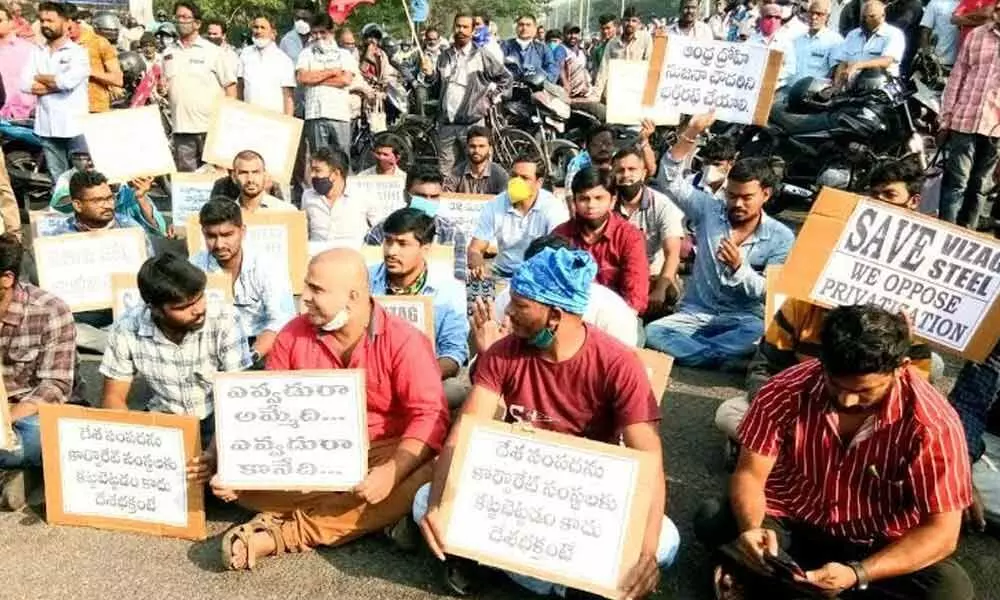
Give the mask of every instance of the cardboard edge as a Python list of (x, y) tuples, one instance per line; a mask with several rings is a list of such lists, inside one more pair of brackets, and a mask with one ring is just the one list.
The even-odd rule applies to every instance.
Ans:
[[(110, 183), (126, 183), (131, 180), (140, 177), (155, 177), (163, 175), (172, 175), (178, 172), (163, 125), (161, 114), (158, 107), (154, 105), (123, 109), (127, 111), (136, 111), (132, 114), (147, 114), (148, 124), (149, 129), (153, 129), (152, 122), (156, 122), (156, 128), (162, 133), (162, 147), (157, 150), (165, 150), (169, 161), (165, 161), (161, 167), (151, 171), (147, 170), (109, 169), (104, 164), (101, 171)], [(90, 113), (84, 117), (84, 129), (86, 130), (88, 121), (101, 126), (93, 129), (118, 130), (122, 129), (116, 121), (121, 118), (121, 109), (99, 113)], [(130, 135), (137, 136), (145, 140), (143, 146), (147, 148), (158, 145), (155, 140), (150, 140), (139, 133), (130, 130)], [(115, 167), (121, 163), (115, 160)], [(109, 123), (100, 123), (105, 120)]]
[(762, 85), (759, 92), (753, 118), (753, 124), (763, 126), (767, 124), (772, 105), (776, 94), (777, 85), (777, 81), (783, 61), (783, 53), (776, 50), (769, 50), (765, 68), (762, 75)]
[(666, 35), (658, 33), (654, 39), (649, 64), (649, 69), (647, 75), (646, 83), (640, 107), (651, 107), (655, 105), (656, 92), (659, 85), (659, 81), (666, 55), (669, 40)]
[(219, 113), (228, 108), (240, 111), (277, 122), (282, 122), (291, 127), (288, 145), (285, 150), (285, 167), (280, 173), (268, 168), (267, 173), (273, 178), (280, 177), (280, 183), (290, 183), (294, 172), (295, 160), (301, 142), (304, 120), (264, 109), (236, 99), (220, 96), (214, 105), (201, 159), (204, 162), (223, 167), (232, 163), (234, 157), (225, 157), (215, 154), (215, 147), (221, 134)]

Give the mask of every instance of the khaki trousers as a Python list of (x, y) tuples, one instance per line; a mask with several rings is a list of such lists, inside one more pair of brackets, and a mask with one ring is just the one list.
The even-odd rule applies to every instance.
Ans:
[[(420, 487), (431, 480), (433, 461), (429, 460), (396, 486), (386, 499), (377, 504), (368, 504), (349, 492), (249, 491), (240, 492), (238, 503), (248, 509), (278, 517), (282, 520), (281, 533), (287, 552), (298, 552), (318, 546), (334, 546), (343, 544), (396, 523), (411, 512), (414, 495)], [(369, 468), (385, 462), (391, 458), (399, 443), (399, 438), (372, 443), (369, 452)]]

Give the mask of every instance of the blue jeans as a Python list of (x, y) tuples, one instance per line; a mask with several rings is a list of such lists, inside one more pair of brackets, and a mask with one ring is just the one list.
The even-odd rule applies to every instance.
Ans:
[(939, 211), (939, 217), (943, 220), (973, 229), (977, 227), (988, 193), (992, 186), (994, 169), (1000, 156), (1000, 138), (951, 131), (947, 144), (947, 157), (942, 182)]
[(755, 344), (764, 333), (763, 318), (750, 314), (715, 314), (700, 312), (690, 312), (683, 310), (650, 323), (646, 328), (646, 346), (673, 356), (677, 365), (692, 367), (708, 367), (717, 366), (725, 361), (743, 358), (752, 353)]
[(20, 448), (13, 452), (5, 450), (0, 450), (0, 469), (12, 469), (41, 466), (41, 452), (39, 416), (36, 414), (21, 419), (13, 423), (13, 429), (20, 439)]
[[(680, 543), (680, 537), (677, 528), (668, 517), (664, 514), (656, 556), (657, 563), (661, 569), (669, 568), (676, 558)], [(566, 594), (565, 586), (544, 581), (536, 578), (509, 572), (504, 573), (516, 583), (537, 595), (545, 596), (553, 594), (564, 598)], [(416, 493), (413, 503), (413, 518), (418, 523), (422, 520), (428, 511), (430, 485), (429, 483), (422, 486)]]
[(69, 170), (71, 165), (70, 154), (74, 152), (86, 152), (86, 144), (82, 135), (71, 138), (41, 137), (43, 151), (48, 172), (54, 183), (60, 175)]

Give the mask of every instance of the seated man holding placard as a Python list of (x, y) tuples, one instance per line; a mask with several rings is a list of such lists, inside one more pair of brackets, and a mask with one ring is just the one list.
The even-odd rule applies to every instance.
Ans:
[(351, 492), (245, 491), (222, 489), (213, 484), (214, 494), (262, 513), (252, 520), (225, 533), (223, 537), (223, 560), (228, 569), (251, 568), (258, 557), (300, 551), (323, 545), (338, 545), (406, 522), (416, 491), (431, 479), (431, 461), (447, 434), (448, 414), (438, 368), (427, 336), (373, 302), (369, 291), (368, 270), (360, 253), (349, 249), (332, 249), (316, 255), (309, 264), (302, 300), (307, 312), (293, 319), (279, 334), (266, 363), (268, 370), (364, 369), (365, 373), (370, 470), (365, 480)]
[[(466, 251), (468, 236), (451, 220), (438, 214), (440, 206), (444, 178), (438, 169), (427, 166), (417, 165), (406, 175), (405, 194), (408, 207), (420, 209), (434, 219), (434, 244), (455, 247), (455, 277), (461, 281), (466, 280)], [(383, 244), (385, 239), (384, 226), (385, 220), (373, 226), (364, 239), (366, 245), (379, 246)]]
[(225, 199), (214, 199), (205, 204), (200, 211), (199, 220), (206, 248), (189, 258), (192, 263), (207, 273), (225, 272), (233, 283), (234, 306), (251, 348), (251, 356), (255, 365), (268, 354), (278, 333), (297, 313), (291, 287), (283, 265), (276, 265), (270, 258), (247, 249), (243, 243), (246, 233), (241, 207)]
[(822, 324), (820, 359), (804, 362), (772, 378), (759, 392), (738, 432), (743, 446), (725, 503), (706, 502), (695, 523), (700, 541), (720, 551), (716, 581), (723, 598), (800, 598), (804, 597), (903, 598), (910, 600), (971, 600), (976, 596), (967, 574), (951, 557), (958, 543), (963, 512), (972, 502), (968, 456), (960, 420), (943, 396), (910, 368), (908, 359), (910, 328), (906, 318), (873, 305), (857, 305), (831, 309)]
[(692, 273), (678, 311), (646, 326), (646, 346), (671, 355), (681, 366), (706, 367), (728, 366), (751, 355), (757, 341), (764, 332), (765, 267), (784, 263), (795, 236), (788, 227), (766, 214), (762, 208), (771, 195), (778, 178), (764, 158), (745, 158), (737, 161), (728, 176), (726, 187), (726, 202), (688, 182), (683, 175), (683, 162), (694, 149), (698, 137), (716, 120), (713, 113), (693, 116), (672, 149), (663, 155), (659, 176), (661, 187), (686, 215), (695, 234), (697, 249)]
[(206, 447), (214, 435), (212, 384), (215, 372), (240, 371), (249, 368), (252, 362), (247, 340), (232, 309), (222, 305), (208, 306), (205, 298), (206, 274), (179, 255), (168, 253), (146, 260), (137, 274), (138, 289), (144, 304), (127, 311), (112, 327), (100, 369), (104, 379), (102, 408), (128, 410), (127, 397), (135, 376), (143, 378), (152, 392), (142, 408), (149, 411), (194, 416), (201, 420), (201, 442)]
[[(495, 343), (477, 359), (472, 392), (462, 408), (460, 418), (492, 419), (502, 405), (506, 405), (505, 420), (611, 444), (623, 441), (626, 446), (654, 456), (658, 476), (645, 526), (640, 558), (622, 581), (623, 598), (643, 598), (653, 591), (659, 579), (659, 570), (673, 563), (680, 541), (677, 529), (666, 515), (666, 487), (658, 425), (660, 415), (644, 366), (634, 352), (604, 332), (583, 322), (597, 265), (584, 251), (546, 248), (523, 264), (511, 281), (511, 302), (507, 308), (512, 334)], [(413, 512), (430, 547), (439, 559), (445, 560), (441, 542), (444, 525), (439, 505), (457, 440), (457, 427), (447, 441), (434, 470), (434, 481), (417, 493)], [(476, 582), (471, 561), (447, 559), (446, 582), (453, 591), (463, 595), (471, 592)], [(564, 587), (512, 573), (513, 580), (535, 593), (565, 595)], [(462, 527), (477, 525), (463, 522)]]
[[(45, 403), (68, 403), (73, 397), (76, 368), (75, 330), (72, 312), (62, 300), (37, 287), (19, 279), (24, 247), (13, 233), (0, 234), (0, 319), (3, 323), (0, 333), (3, 368), (3, 387), (10, 405), (10, 418), (16, 438), (14, 448), (0, 451), (0, 481), (4, 509), (19, 510), (26, 504), (27, 492), (23, 468), (41, 467), (41, 448), (38, 406)], [(7, 438), (7, 432), (1, 432), (0, 443)]]
[(438, 276), (428, 269), (426, 254), (434, 238), (435, 228), (434, 220), (421, 210), (412, 207), (395, 211), (384, 222), (383, 263), (370, 269), (370, 287), (372, 295), (423, 295), (432, 297), (436, 356), (450, 408), (457, 408), (465, 399), (468, 389), (456, 379), (469, 354), (468, 341), (470, 328), (467, 313), (466, 295), (462, 285), (455, 278)]

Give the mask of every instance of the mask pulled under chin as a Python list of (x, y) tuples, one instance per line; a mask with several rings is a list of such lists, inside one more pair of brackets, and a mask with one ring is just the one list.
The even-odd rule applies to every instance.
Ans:
[(321, 326), (322, 331), (331, 332), (340, 330), (348, 323), (350, 316), (349, 310), (345, 307), (338, 312), (330, 321)]
[(271, 44), (271, 40), (268, 38), (253, 38), (253, 45), (259, 49), (265, 48)]
[(528, 342), (533, 347), (544, 350), (550, 348), (554, 342), (554, 331), (546, 327), (542, 329), (531, 338)]
[(641, 182), (637, 182), (626, 184), (617, 184), (616, 187), (619, 198), (623, 200), (633, 200), (643, 187), (643, 183)]

